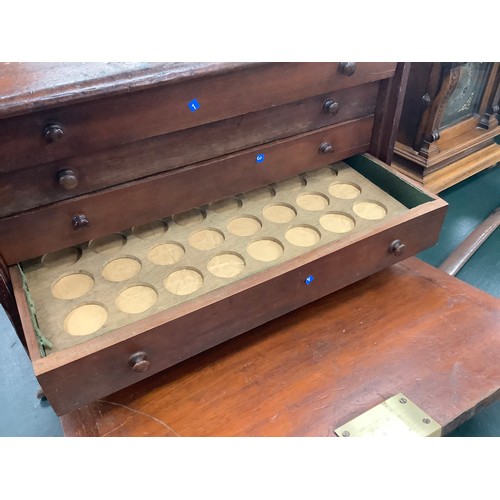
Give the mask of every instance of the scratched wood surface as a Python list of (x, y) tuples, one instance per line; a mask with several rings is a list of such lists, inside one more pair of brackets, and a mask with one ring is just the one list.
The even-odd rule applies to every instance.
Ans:
[[(47, 204), (67, 199), (145, 177), (268, 143), (328, 126), (369, 116), (374, 113), (379, 89), (379, 81), (317, 96), (212, 123), (150, 138), (119, 145), (111, 149), (100, 150), (72, 157), (64, 161), (64, 168), (73, 170), (78, 180), (77, 186), (68, 190), (62, 189), (60, 183), (54, 181), (62, 167), (60, 160), (15, 171), (0, 177), (0, 196), (3, 202), (0, 206), (0, 216), (2, 217)], [(323, 105), (333, 94), (342, 105), (336, 114), (325, 113), (322, 109)], [(30, 182), (36, 177), (37, 183)], [(18, 196), (21, 190), (24, 196)]]
[(171, 368), (155, 376), (61, 418), (66, 436), (332, 436), (335, 428), (398, 392), (403, 392), (442, 425), (445, 435), (480, 409), (500, 397), (500, 334), (500, 301), (416, 259), (411, 258)]

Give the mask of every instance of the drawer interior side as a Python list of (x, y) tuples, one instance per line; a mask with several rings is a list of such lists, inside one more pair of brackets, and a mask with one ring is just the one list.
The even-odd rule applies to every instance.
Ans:
[(410, 209), (431, 201), (437, 199), (426, 193), (415, 185), (396, 175), (383, 166), (379, 161), (368, 155), (357, 155), (345, 160), (348, 164), (362, 175), (377, 185), (391, 196)]
[(27, 308), (35, 336), (36, 341), (38, 346), (39, 352), (42, 357), (46, 355), (46, 349), (50, 350), (54, 345), (43, 335), (38, 322), (35, 305), (29, 290), (28, 281), (21, 265), (17, 265), (17, 269), (22, 285), (22, 290), (26, 303)]

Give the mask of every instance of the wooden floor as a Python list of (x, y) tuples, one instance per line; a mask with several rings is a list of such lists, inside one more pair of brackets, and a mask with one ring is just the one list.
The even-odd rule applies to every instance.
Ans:
[(500, 365), (497, 360), (500, 349), (500, 301), (412, 257), (405, 261), (267, 324), (183, 363), (62, 418), (66, 436), (333, 436), (335, 428), (393, 395), (402, 392), (438, 422), (446, 434), (473, 415), (481, 407), (500, 397)]

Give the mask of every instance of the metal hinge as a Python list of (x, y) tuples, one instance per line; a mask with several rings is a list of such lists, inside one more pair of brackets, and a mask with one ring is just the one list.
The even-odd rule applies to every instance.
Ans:
[(399, 393), (374, 407), (343, 425), (335, 429), (335, 433), (341, 437), (382, 436), (392, 437), (393, 436), (412, 436), (435, 437), (441, 436), (442, 427), (420, 408), (403, 394)]

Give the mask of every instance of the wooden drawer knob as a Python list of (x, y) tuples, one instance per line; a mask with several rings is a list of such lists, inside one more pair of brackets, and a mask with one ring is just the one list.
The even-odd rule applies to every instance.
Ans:
[(330, 99), (326, 101), (325, 102), (323, 106), (323, 112), (326, 114), (336, 115), (339, 110), (339, 103)]
[(322, 154), (330, 154), (334, 152), (334, 149), (332, 145), (326, 142), (323, 142), (319, 147), (319, 152)]
[(403, 244), (400, 240), (396, 240), (391, 243), (391, 244), (389, 248), (389, 252), (396, 256), (399, 256), (403, 254), (406, 248), (405, 244)]
[(355, 73), (356, 67), (356, 63), (354, 62), (341, 62), (339, 66), (341, 73), (347, 76), (351, 76)]
[(75, 230), (80, 229), (89, 225), (89, 221), (86, 216), (82, 214), (78, 214), (73, 217), (72, 222), (73, 226)]
[(78, 184), (78, 179), (74, 171), (70, 169), (66, 169), (58, 172), (57, 177), (59, 184), (63, 189), (68, 190), (75, 189)]
[(132, 370), (136, 372), (141, 373), (145, 372), (150, 369), (151, 364), (148, 358), (147, 352), (142, 351), (132, 354), (129, 359), (128, 363)]
[(42, 136), (47, 143), (51, 143), (61, 140), (64, 134), (64, 131), (61, 125), (56, 123), (51, 123), (44, 127), (42, 132)]

